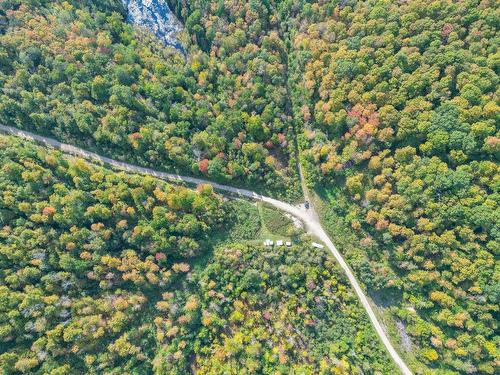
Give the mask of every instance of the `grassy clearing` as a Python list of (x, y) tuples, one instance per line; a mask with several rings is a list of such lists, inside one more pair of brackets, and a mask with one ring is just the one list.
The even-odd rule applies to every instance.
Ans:
[(303, 231), (295, 227), (292, 220), (274, 207), (261, 203), (254, 203), (243, 200), (233, 200), (226, 203), (228, 204), (228, 216), (226, 227), (218, 233), (214, 233), (210, 241), (216, 243), (242, 242), (255, 244), (262, 243), (265, 239), (290, 241), (295, 242), (301, 241), (300, 237), (303, 235)]
[(258, 205), (264, 228), (270, 235), (281, 236), (292, 236), (294, 228), (293, 221), (271, 205), (258, 203)]
[(256, 205), (246, 201), (240, 200), (236, 200), (228, 202), (229, 210), (231, 215), (230, 220), (230, 224), (231, 228), (229, 232), (229, 238), (232, 240), (254, 240), (259, 238), (262, 227), (262, 220), (258, 209)]

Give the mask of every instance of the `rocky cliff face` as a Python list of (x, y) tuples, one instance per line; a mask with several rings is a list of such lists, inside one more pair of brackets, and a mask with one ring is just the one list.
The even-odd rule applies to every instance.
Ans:
[(182, 46), (175, 36), (182, 29), (182, 25), (170, 9), (165, 0), (122, 0), (124, 6), (127, 11), (127, 20), (131, 23), (144, 27), (148, 29), (167, 45), (177, 49), (184, 54), (184, 50)]

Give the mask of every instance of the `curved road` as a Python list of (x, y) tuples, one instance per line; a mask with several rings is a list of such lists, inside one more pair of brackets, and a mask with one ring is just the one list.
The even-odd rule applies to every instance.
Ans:
[(277, 208), (290, 214), (304, 222), (310, 233), (318, 237), (329, 249), (343, 270), (367, 313), (373, 326), (385, 347), (396, 364), (404, 375), (412, 375), (412, 373), (392, 345), (388, 337), (376, 316), (366, 296), (348, 265), (322, 227), (316, 214), (313, 209), (306, 210), (275, 199), (258, 194), (249, 190), (224, 185), (197, 178), (162, 172), (122, 162), (93, 153), (71, 145), (65, 144), (51, 138), (38, 135), (12, 127), (0, 125), (0, 132), (38, 142), (50, 147), (56, 148), (66, 153), (103, 163), (128, 172), (150, 175), (162, 179), (172, 181), (181, 181), (193, 184), (210, 184), (217, 190), (234, 194), (269, 203)]

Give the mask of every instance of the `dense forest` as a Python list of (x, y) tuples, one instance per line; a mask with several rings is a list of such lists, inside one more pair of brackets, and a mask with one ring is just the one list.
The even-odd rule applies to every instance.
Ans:
[[(199, 374), (288, 374), (298, 371), (302, 373), (358, 373), (375, 370), (386, 373), (393, 370), (356, 298), (336, 264), (323, 252), (298, 243), (285, 250), (265, 249), (255, 237), (263, 224), (272, 224), (267, 214), (262, 224), (255, 208), (248, 203), (237, 204), (221, 199), (208, 184), (195, 190), (172, 186), (153, 178), (115, 172), (4, 136), (0, 136), (0, 295), (0, 371), (4, 374), (147, 374), (185, 374), (195, 369)], [(219, 243), (211, 240), (215, 232), (224, 240)]]
[[(221, 33), (215, 33), (216, 23), (211, 31), (198, 37), (209, 40), (213, 50), (206, 52), (195, 43), (191, 45), (191, 55), (188, 62), (175, 50), (164, 48), (144, 31), (136, 31), (124, 21), (120, 1), (116, 1), (115, 12), (109, 12), (112, 2), (91, 2), (93, 6), (78, 2), (38, 2), (9, 0), (0, 4), (0, 100), (0, 122), (54, 136), (62, 141), (98, 150), (118, 159), (185, 173), (206, 176), (213, 180), (256, 186), (273, 195), (291, 198), (297, 195), (298, 180), (290, 146), (289, 119), (285, 112), (286, 99), (283, 58), (279, 37), (271, 29), (266, 37), (261, 36), (270, 29), (269, 15), (257, 2), (252, 12), (254, 18), (247, 21), (253, 25), (248, 36), (233, 24)], [(195, 34), (199, 27), (196, 22), (198, 12), (187, 20), (186, 28)], [(249, 38), (260, 40), (259, 44), (249, 43)], [(231, 20), (221, 19), (221, 24), (227, 24)]]
[[(499, 56), (500, 6), (494, 0), (309, 0), (193, 0), (167, 1), (184, 26), (187, 57), (159, 44), (149, 33), (126, 23), (121, 1), (3, 0), (0, 4), (0, 123), (38, 132), (121, 160), (252, 188), (293, 201), (301, 196), (296, 163), (300, 163), (325, 225), (355, 272), (388, 321), (401, 324), (393, 336), (418, 374), (494, 374), (499, 372), (500, 239), (499, 178), (500, 137)], [(225, 202), (208, 187), (193, 191), (138, 177), (116, 174), (2, 137), (1, 147), (0, 234), (3, 297), (0, 333), (0, 365), (5, 372), (174, 373), (394, 373), (349, 288), (328, 257), (299, 245), (283, 255), (264, 249), (255, 240), (261, 233), (259, 217), (273, 216), (272, 210), (254, 211)]]
[(207, 250), (204, 244), (209, 234), (222, 225), (224, 214), (222, 199), (214, 194), (210, 186), (202, 186), (196, 191), (171, 186), (148, 177), (119, 174), (92, 166), (80, 159), (65, 159), (57, 152), (45, 150), (2, 136), (0, 142), (0, 268), (1, 279), (0, 330), (0, 367), (2, 373), (46, 373), (55, 374), (108, 372), (122, 375), (128, 371), (144, 371), (153, 357), (156, 345), (154, 315), (162, 311), (154, 307), (162, 301), (162, 292), (175, 291), (175, 284), (184, 279), (190, 270), (190, 260), (199, 257)]
[(304, 130), (301, 137), (302, 159), (310, 184), (331, 202), (324, 215), (341, 216), (352, 232), (356, 233), (360, 257), (351, 263), (371, 291), (398, 292), (401, 298), (393, 312), (407, 324), (406, 330), (419, 348), (417, 359), (434, 367), (461, 373), (498, 373), (499, 347), (498, 322), (500, 291), (499, 246), (500, 242), (499, 175), (498, 158), (500, 154), (498, 88), (499, 55), (498, 48), (500, 19), (497, 1), (409, 1), (398, 3), (386, 1), (347, 2), (340, 5), (330, 2), (302, 5), (291, 24), (295, 66), (293, 84), (295, 118)]

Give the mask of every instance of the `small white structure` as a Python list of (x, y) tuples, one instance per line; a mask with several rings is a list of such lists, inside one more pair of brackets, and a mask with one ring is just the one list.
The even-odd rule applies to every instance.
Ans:
[(323, 249), (324, 247), (324, 246), (318, 243), (314, 242), (312, 242), (312, 246), (319, 249)]
[(273, 241), (269, 240), (271, 239), (266, 239), (264, 242), (264, 246), (269, 247), (273, 246)]
[(291, 247), (292, 246), (292, 242), (288, 241), (287, 240), (286, 245), (287, 247)]
[(283, 240), (277, 240), (276, 242), (276, 246), (283, 246)]

